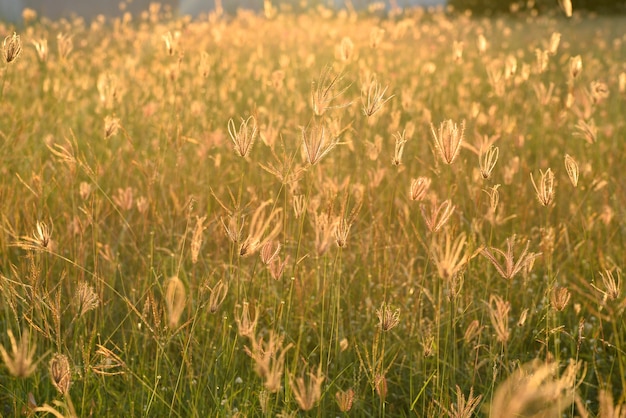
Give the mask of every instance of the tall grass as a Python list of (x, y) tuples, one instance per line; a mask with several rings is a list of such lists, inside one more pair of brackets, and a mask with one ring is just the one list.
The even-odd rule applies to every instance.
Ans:
[(214, 14), (198, 21), (173, 17), (155, 8), (141, 16), (91, 22), (31, 20), (16, 30), (3, 24), (0, 33), (23, 46), (18, 58), (2, 62), (0, 114), (0, 326), (4, 365), (0, 377), (1, 415), (53, 413), (59, 416), (515, 416), (610, 416), (614, 400), (621, 404), (626, 383), (623, 312), (626, 305), (621, 279), (624, 256), (625, 181), (622, 171), (626, 77), (623, 19), (574, 13), (573, 18), (525, 13), (488, 19), (419, 10), (387, 17), (317, 9), (298, 15), (267, 8), (265, 16), (241, 11), (236, 17)]

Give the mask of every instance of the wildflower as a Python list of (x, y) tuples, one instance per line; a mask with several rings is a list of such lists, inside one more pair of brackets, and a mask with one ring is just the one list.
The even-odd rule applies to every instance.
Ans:
[(0, 345), (0, 354), (10, 374), (15, 377), (20, 378), (27, 378), (35, 371), (38, 362), (34, 362), (33, 359), (36, 349), (36, 345), (29, 346), (29, 333), (26, 329), (22, 334), (19, 343), (17, 342), (11, 329), (10, 328), (7, 332), (11, 345), (11, 352), (9, 355), (3, 345)]
[(4, 39), (3, 46), (3, 52), (4, 58), (7, 64), (12, 62), (16, 60), (20, 55), (22, 51), (22, 43), (19, 36), (14, 31), (13, 35), (8, 36)]
[(252, 115), (246, 119), (241, 119), (239, 130), (236, 129), (235, 123), (231, 117), (228, 123), (228, 131), (232, 141), (233, 141), (236, 154), (244, 158), (248, 156), (256, 139), (257, 129), (256, 119)]
[[(527, 252), (531, 241), (527, 242), (525, 248), (517, 259), (517, 262), (514, 262), (513, 255), (513, 245), (515, 240), (515, 236), (506, 239), (507, 248), (506, 252), (496, 248), (485, 248), (480, 253), (490, 260), (500, 275), (506, 279), (511, 279), (521, 271), (524, 267), (528, 267), (541, 253), (536, 254)], [(506, 258), (503, 266), (496, 258), (493, 253), (494, 252)]]
[(431, 124), (431, 130), (435, 143), (435, 145), (440, 154), (443, 161), (447, 164), (451, 164), (457, 156), (464, 138), (465, 121), (462, 121), (460, 127), (450, 119), (440, 123), (440, 127), (436, 133), (433, 124)]
[(67, 395), (72, 382), (70, 366), (67, 356), (59, 353), (55, 353), (49, 363), (49, 369), (51, 378), (53, 385), (61, 395)]
[(548, 206), (552, 203), (554, 196), (555, 192), (554, 187), (554, 175), (550, 168), (549, 168), (544, 172), (540, 170), (541, 178), (539, 182), (539, 187), (535, 182), (531, 172), (530, 174), (532, 183), (539, 201), (543, 206)]

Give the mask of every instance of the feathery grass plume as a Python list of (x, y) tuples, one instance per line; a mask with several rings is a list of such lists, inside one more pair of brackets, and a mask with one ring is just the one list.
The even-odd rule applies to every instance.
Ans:
[(350, 85), (340, 86), (343, 79), (343, 74), (341, 73), (334, 75), (332, 73), (332, 68), (329, 66), (325, 66), (322, 70), (318, 81), (311, 84), (311, 104), (314, 114), (321, 117), (327, 110), (347, 107), (351, 105), (351, 102), (348, 102), (336, 105), (332, 105), (333, 101), (338, 98), (349, 89)]
[(339, 143), (339, 137), (333, 137), (328, 127), (321, 121), (315, 121), (308, 129), (304, 127), (302, 129), (302, 144), (305, 157), (310, 165), (314, 165), (320, 161), (325, 156)]
[(49, 53), (48, 42), (46, 38), (42, 38), (37, 40), (32, 40), (31, 42), (35, 49), (37, 54), (39, 61), (43, 63), (47, 61)]
[(305, 195), (301, 194), (297, 195), (294, 195), (292, 200), (292, 204), (295, 218), (298, 219), (302, 216), (303, 216), (307, 209), (307, 200)]
[(353, 56), (354, 50), (354, 44), (350, 38), (346, 36), (341, 41), (339, 48), (339, 56), (342, 61), (347, 61)]
[(376, 310), (376, 314), (378, 318), (379, 322), (379, 327), (381, 331), (385, 332), (389, 331), (397, 326), (399, 322), (400, 309), (398, 308), (394, 311), (389, 307), (387, 303), (383, 302), (380, 308)]
[(168, 281), (166, 289), (165, 300), (168, 316), (169, 327), (173, 329), (177, 326), (184, 311), (186, 304), (186, 292), (184, 284), (177, 276), (173, 276)]
[(97, 308), (100, 302), (99, 298), (93, 287), (84, 281), (80, 281), (78, 284), (75, 295), (75, 300), (78, 305), (79, 316), (82, 316), (86, 313)]
[(470, 392), (466, 400), (464, 393), (458, 385), (456, 385), (456, 394), (457, 400), (456, 404), (451, 404), (450, 409), (445, 408), (446, 415), (451, 418), (469, 418), (473, 417), (474, 410), (477, 408), (482, 398), (482, 394), (474, 397), (473, 392), (473, 387), (470, 388)]
[(592, 284), (592, 286), (602, 294), (603, 298), (601, 303), (606, 303), (607, 300), (611, 301), (615, 300), (620, 296), (621, 290), (621, 272), (618, 268), (616, 276), (610, 269), (605, 269), (605, 271), (600, 273), (601, 278), (604, 289), (601, 289)]
[(73, 48), (73, 36), (69, 34), (65, 34), (59, 33), (57, 36), (57, 48), (59, 57), (61, 61), (66, 61)]
[(509, 313), (511, 306), (509, 302), (503, 300), (499, 295), (491, 295), (489, 301), (489, 313), (491, 321), (496, 333), (497, 340), (503, 344), (507, 343), (510, 337), (509, 318)]
[(564, 159), (565, 161), (565, 166), (567, 174), (573, 186), (577, 187), (578, 182), (579, 178), (579, 167), (576, 161), (570, 155), (566, 154)]
[(590, 94), (593, 104), (595, 105), (608, 98), (609, 96), (609, 90), (607, 85), (603, 82), (596, 81), (592, 81), (590, 85)]
[[(282, 210), (281, 208), (272, 208), (268, 216), (264, 217), (266, 207), (272, 203), (272, 200), (268, 200), (261, 203), (257, 208), (253, 214), (250, 223), (250, 227), (248, 235), (239, 248), (239, 255), (242, 257), (248, 256), (256, 252), (258, 248), (262, 246), (266, 242), (275, 239), (282, 227), (282, 223), (280, 222)], [(276, 222), (273, 229), (268, 232), (267, 231), (272, 222)]]
[(252, 340), (255, 336), (255, 332), (259, 317), (259, 308), (254, 309), (254, 317), (255, 318), (251, 319), (250, 314), (250, 307), (248, 302), (244, 301), (242, 307), (240, 314), (235, 313), (235, 321), (238, 326), (238, 334), (243, 337), (246, 337)]
[(119, 118), (113, 117), (106, 115), (104, 122), (104, 138), (105, 140), (117, 134), (121, 126)]
[(321, 397), (321, 387), (325, 378), (322, 374), (321, 369), (321, 364), (317, 368), (317, 373), (309, 372), (309, 378), (306, 382), (304, 376), (295, 378), (290, 372), (289, 376), (290, 386), (296, 401), (301, 410), (308, 411), (312, 409), (317, 404)]
[(333, 229), (333, 232), (337, 246), (341, 248), (345, 247), (347, 245), (347, 241), (353, 221), (351, 217), (350, 218), (340, 217), (338, 222)]
[(581, 368), (581, 362), (570, 361), (565, 370), (559, 374), (559, 365), (554, 362), (548, 362), (539, 359), (535, 359), (522, 365), (503, 382), (496, 389), (490, 408), (489, 417), (526, 417), (530, 418), (555, 417), (559, 416), (572, 405), (576, 396), (575, 392), (581, 381), (576, 380)]
[(464, 139), (465, 120), (462, 121), (460, 126), (455, 123), (450, 119), (449, 119), (442, 122), (436, 132), (433, 124), (431, 122), (431, 130), (433, 138), (435, 142), (435, 146), (439, 153), (444, 163), (448, 164), (452, 164), (459, 152)]
[(571, 295), (568, 289), (565, 287), (555, 286), (557, 287), (553, 288), (550, 294), (550, 302), (553, 308), (557, 311), (562, 311), (565, 309), (569, 302)]
[(376, 113), (382, 108), (384, 104), (394, 97), (394, 94), (384, 99), (384, 96), (388, 88), (388, 86), (383, 87), (377, 80), (376, 75), (372, 74), (368, 82), (361, 87), (361, 97), (363, 105), (363, 114), (370, 117)]
[(383, 402), (386, 398), (388, 393), (388, 389), (387, 380), (385, 374), (377, 374), (374, 378), (374, 387), (377, 394)]
[(577, 131), (573, 134), (576, 136), (581, 137), (585, 139), (588, 144), (593, 144), (597, 141), (598, 129), (593, 118), (587, 121), (581, 118), (575, 126)]
[(352, 408), (355, 396), (355, 391), (351, 388), (345, 391), (339, 390), (335, 393), (335, 398), (340, 411), (343, 412), (349, 412)]
[(431, 179), (426, 177), (421, 176), (415, 179), (412, 179), (411, 184), (409, 196), (412, 201), (420, 201), (424, 199), (429, 188), (431, 183)]
[(573, 9), (571, 0), (559, 0), (559, 4), (564, 13), (565, 13), (566, 17), (572, 17)]
[(29, 334), (28, 330), (23, 330), (19, 343), (17, 342), (11, 329), (7, 329), (7, 334), (11, 344), (11, 353), (8, 353), (3, 345), (0, 345), (0, 354), (10, 374), (15, 377), (20, 378), (27, 378), (34, 372), (39, 361), (32, 361), (36, 350), (36, 344), (30, 344), (29, 339)]
[(555, 193), (555, 187), (554, 174), (549, 167), (544, 173), (541, 169), (540, 171), (541, 177), (538, 186), (534, 179), (532, 173), (530, 173), (531, 181), (539, 201), (543, 206), (549, 206), (553, 201)]
[(451, 234), (450, 229), (446, 228), (445, 233), (441, 234), (439, 238), (433, 240), (430, 251), (430, 255), (437, 269), (439, 276), (443, 279), (447, 281), (458, 275), (465, 266), (469, 259), (470, 255), (467, 251), (463, 252), (466, 241), (466, 237), (465, 233), (461, 233), (453, 240)]
[(234, 120), (231, 118), (228, 123), (228, 132), (233, 143), (236, 154), (244, 158), (248, 156), (255, 142), (257, 134), (257, 126), (256, 119), (252, 115), (245, 119), (241, 118), (241, 123), (237, 131)]
[(439, 231), (446, 223), (454, 212), (455, 208), (450, 199), (447, 199), (438, 206), (436, 200), (431, 202), (430, 207), (430, 213), (427, 213), (426, 205), (420, 205), (421, 214), (429, 231), (433, 233)]
[(570, 78), (572, 81), (576, 79), (580, 74), (582, 70), (582, 60), (580, 55), (577, 55), (571, 58), (570, 57), (569, 66), (569, 74)]
[[(507, 247), (506, 252), (494, 247), (484, 248), (480, 253), (490, 260), (500, 275), (505, 279), (511, 279), (525, 268), (530, 268), (534, 262), (535, 258), (539, 257), (542, 253), (536, 253), (528, 252), (530, 241), (527, 241), (526, 246), (518, 258), (516, 262), (514, 261), (513, 246), (515, 242), (515, 235), (511, 236), (513, 237), (507, 238), (506, 243)], [(502, 265), (495, 256), (494, 253), (504, 257), (504, 265)]]
[(192, 264), (196, 264), (198, 260), (199, 255), (202, 244), (203, 233), (206, 228), (204, 225), (206, 219), (206, 215), (201, 217), (196, 217), (196, 225), (194, 229), (190, 246), (191, 254)]
[(556, 55), (560, 43), (561, 37), (561, 33), (557, 32), (553, 32), (551, 35), (548, 48), (548, 51), (550, 55)]
[(381, 28), (377, 27), (373, 27), (375, 28), (372, 28), (369, 34), (369, 44), (370, 48), (375, 49), (380, 45), (383, 39), (385, 34), (385, 30)]
[(471, 321), (467, 327), (464, 333), (463, 338), (466, 344), (470, 344), (474, 340), (478, 338), (482, 332), (485, 326), (480, 325), (480, 321), (476, 320)]
[(33, 233), (32, 237), (28, 236), (23, 236), (15, 245), (26, 250), (41, 251), (51, 250), (52, 244), (52, 222), (50, 228), (44, 221), (37, 221), (36, 225), (36, 229)]
[(402, 158), (404, 151), (405, 144), (407, 143), (407, 139), (405, 138), (406, 130), (393, 135), (395, 139), (395, 147), (394, 156), (392, 160), (393, 165), (398, 166), (402, 163)]
[(11, 63), (17, 59), (20, 55), (22, 51), (22, 43), (19, 35), (17, 35), (15, 31), (13, 34), (6, 37), (3, 42), (3, 55), (5, 60), (7, 64)]
[(262, 247), (260, 252), (261, 260), (265, 265), (269, 265), (279, 254), (281, 247), (280, 242), (267, 241)]
[(480, 173), (483, 179), (487, 179), (490, 177), (499, 157), (499, 147), (492, 145), (485, 151), (481, 151), (479, 157), (479, 161)]
[(264, 381), (264, 387), (271, 393), (277, 393), (281, 388), (281, 384), (283, 376), (284, 363), (286, 352), (294, 345), (290, 343), (283, 348), (284, 335), (279, 336), (274, 330), (270, 330), (267, 343), (261, 336), (258, 340), (253, 335), (249, 336), (251, 347), (245, 346), (244, 350), (255, 362), (255, 371)]
[(70, 365), (67, 356), (59, 353), (55, 353), (49, 363), (49, 370), (51, 379), (53, 385), (61, 395), (67, 395), (72, 382)]
[(216, 313), (219, 308), (225, 299), (227, 295), (229, 287), (227, 283), (221, 280), (219, 280), (214, 286), (213, 288), (209, 288), (210, 295), (208, 304), (208, 308), (210, 313)]

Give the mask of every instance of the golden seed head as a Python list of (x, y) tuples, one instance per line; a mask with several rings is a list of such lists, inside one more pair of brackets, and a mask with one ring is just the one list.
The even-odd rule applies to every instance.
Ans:
[(346, 36), (342, 39), (339, 50), (340, 59), (343, 61), (347, 61), (353, 56), (354, 48), (354, 44), (350, 38)]
[(53, 385), (61, 395), (67, 395), (72, 382), (70, 366), (67, 356), (59, 353), (55, 353), (49, 363), (49, 370), (51, 379)]
[(551, 36), (549, 43), (549, 47), (548, 50), (551, 55), (555, 55), (557, 52), (560, 43), (561, 37), (561, 33), (557, 32), (553, 32)]
[(574, 187), (576, 187), (578, 183), (579, 177), (579, 167), (576, 161), (570, 155), (566, 154), (565, 157), (565, 165), (566, 171), (570, 180)]
[(446, 164), (452, 164), (459, 152), (464, 138), (465, 122), (463, 119), (460, 126), (455, 123), (450, 119), (448, 119), (441, 123), (438, 130), (436, 132), (434, 125), (431, 123), (431, 130), (435, 143), (436, 148), (439, 152), (442, 159)]
[(355, 396), (355, 391), (351, 388), (346, 391), (342, 391), (340, 390), (336, 392), (335, 397), (338, 406), (341, 412), (348, 412), (351, 410)]
[(13, 34), (8, 36), (4, 39), (3, 46), (3, 52), (5, 60), (8, 63), (15, 61), (20, 55), (22, 51), (22, 43), (19, 35), (14, 32)]
[(582, 70), (582, 60), (580, 55), (578, 55), (571, 58), (569, 67), (571, 80), (572, 79), (576, 79), (580, 74)]
[(483, 179), (487, 179), (490, 177), (499, 157), (499, 147), (492, 145), (485, 151), (481, 151), (479, 158), (480, 173)]
[(541, 169), (540, 171), (541, 177), (538, 185), (530, 173), (531, 181), (539, 201), (543, 206), (549, 206), (553, 201), (555, 193), (555, 185), (554, 174), (549, 167), (544, 173)]
[(4, 346), (0, 345), (0, 354), (10, 374), (15, 377), (20, 378), (27, 378), (35, 371), (37, 363), (32, 360), (36, 350), (36, 344), (30, 344), (28, 330), (23, 331), (19, 343), (17, 342), (11, 329), (7, 329), (7, 334), (11, 344), (11, 353), (7, 352)]
[(120, 128), (120, 119), (115, 117), (110, 116), (106, 116), (104, 122), (104, 138), (107, 139), (111, 137), (112, 136), (116, 135)]
[(228, 284), (220, 280), (219, 280), (212, 289), (209, 289), (211, 294), (209, 300), (208, 304), (210, 313), (215, 313), (219, 308), (225, 299), (227, 295), (228, 291)]
[(571, 295), (569, 291), (566, 287), (562, 287), (556, 286), (552, 291), (550, 295), (550, 301), (553, 308), (557, 311), (563, 311), (569, 302)]
[(99, 298), (93, 287), (84, 281), (80, 281), (77, 287), (75, 299), (78, 304), (79, 315), (82, 316), (86, 313), (97, 308), (100, 302)]
[(503, 344), (507, 342), (510, 336), (509, 321), (509, 313), (511, 306), (509, 302), (503, 300), (499, 295), (491, 295), (489, 301), (489, 312), (491, 321), (495, 331), (497, 340)]
[(381, 331), (385, 332), (389, 331), (395, 327), (399, 324), (399, 318), (400, 312), (399, 308), (394, 311), (385, 303), (383, 302), (380, 308), (376, 310), (376, 314), (378, 318)]
[(417, 179), (413, 179), (411, 183), (410, 192), (410, 199), (414, 201), (420, 201), (424, 199), (429, 188), (431, 183), (431, 179), (426, 177), (418, 177)]
[(206, 219), (206, 215), (202, 217), (196, 217), (196, 225), (193, 234), (190, 247), (191, 251), (192, 264), (196, 264), (198, 260), (199, 255), (202, 244), (203, 233), (205, 229), (204, 223)]
[(245, 337), (252, 339), (254, 338), (255, 330), (258, 322), (259, 316), (259, 308), (257, 307), (254, 311), (254, 318), (251, 318), (250, 313), (250, 307), (248, 302), (244, 301), (242, 307), (241, 312), (235, 316), (235, 321), (238, 326), (238, 332), (240, 336)]
[(301, 410), (306, 411), (313, 409), (320, 399), (322, 393), (321, 388), (322, 384), (325, 379), (321, 372), (321, 364), (316, 373), (310, 372), (308, 374), (309, 378), (305, 381), (304, 376), (300, 377), (294, 378), (292, 374), (289, 374), (289, 378), (294, 397)]
[(234, 120), (231, 118), (228, 123), (228, 131), (234, 146), (236, 154), (244, 158), (248, 156), (255, 142), (257, 134), (257, 124), (254, 116), (250, 116), (246, 119), (241, 118), (241, 123), (237, 131)]
[(186, 291), (183, 282), (178, 277), (174, 276), (169, 279), (167, 284), (165, 298), (165, 302), (167, 310), (169, 325), (172, 330), (177, 326), (184, 311), (186, 303)]

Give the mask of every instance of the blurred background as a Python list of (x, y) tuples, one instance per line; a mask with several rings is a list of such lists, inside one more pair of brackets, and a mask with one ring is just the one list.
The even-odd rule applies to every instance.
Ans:
[[(122, 15), (123, 11), (129, 11), (135, 15), (148, 8), (150, 3), (156, 0), (127, 0), (124, 4), (122, 12), (120, 5), (120, 0), (0, 0), (0, 19), (20, 23), (22, 10), (27, 7), (36, 10), (39, 16), (44, 16), (54, 20), (63, 17), (70, 17), (73, 13), (89, 20), (100, 14), (110, 17)], [(371, 3), (382, 3), (388, 9), (395, 7), (403, 8), (421, 6), (426, 7), (452, 5), (458, 10), (469, 9), (478, 13), (508, 12), (513, 4), (516, 9), (534, 8), (543, 9), (558, 7), (558, 0), (391, 0), (377, 1), (371, 0), (270, 0), (276, 6), (287, 2), (295, 9), (300, 10), (316, 6), (320, 4), (335, 8), (339, 8), (349, 6), (359, 10), (367, 8)], [(216, 0), (160, 0), (159, 2), (170, 7), (175, 14), (190, 15), (197, 16), (215, 9)], [(602, 12), (624, 12), (626, 8), (626, 0), (572, 0), (574, 10), (586, 9)], [(238, 8), (243, 8), (255, 10), (263, 10), (263, 0), (222, 0), (223, 9), (229, 13), (235, 13)]]

